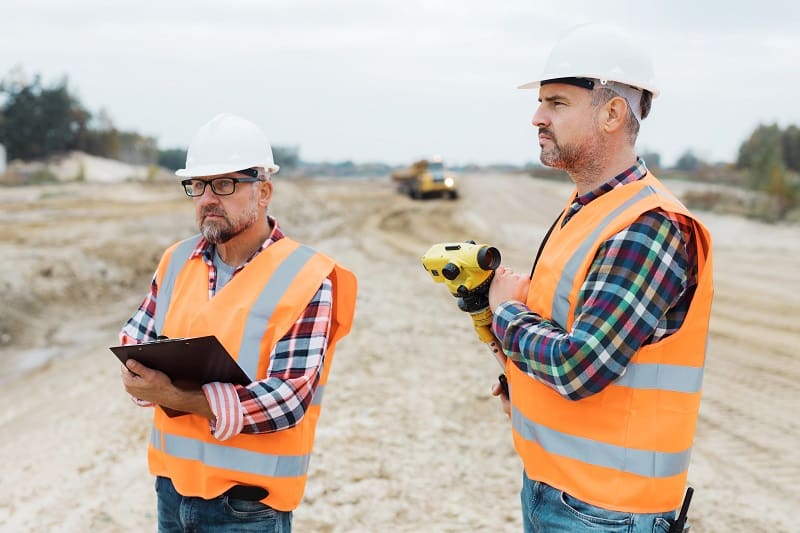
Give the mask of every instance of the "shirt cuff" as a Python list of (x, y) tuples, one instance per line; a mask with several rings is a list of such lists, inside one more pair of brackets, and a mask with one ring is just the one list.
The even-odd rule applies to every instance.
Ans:
[(499, 305), (494, 312), (492, 324), (492, 329), (497, 339), (502, 342), (510, 323), (520, 314), (530, 311), (523, 303), (516, 301), (508, 301)]
[(129, 395), (132, 401), (137, 405), (141, 407), (153, 407), (154, 405), (153, 403), (145, 400), (142, 400), (131, 395)]
[(230, 383), (211, 382), (202, 386), (203, 392), (217, 421), (210, 421), (210, 429), (215, 439), (223, 441), (240, 434), (244, 426), (244, 420), (243, 413), (235, 385)]

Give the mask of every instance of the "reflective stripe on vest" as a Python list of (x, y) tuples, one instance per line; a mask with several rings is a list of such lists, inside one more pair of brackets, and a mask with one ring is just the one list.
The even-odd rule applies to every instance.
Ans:
[(163, 277), (159, 284), (158, 291), (156, 309), (154, 318), (155, 333), (161, 336), (175, 281), (183, 266), (188, 260), (200, 239), (200, 234), (179, 243), (174, 249), (170, 257), (168, 266)]
[(318, 384), (313, 394), (311, 405), (321, 405), (324, 393), (325, 386), (321, 384)]
[(565, 329), (568, 323), (568, 313), (570, 308), (569, 297), (577, 273), (598, 236), (607, 226), (614, 219), (621, 213), (637, 202), (646, 197), (657, 193), (653, 187), (646, 186), (634, 196), (608, 214), (586, 238), (566, 264), (558, 283), (553, 300), (551, 318)]
[(627, 448), (563, 433), (533, 422), (524, 417), (516, 408), (512, 406), (512, 426), (520, 436), (526, 440), (537, 443), (548, 453), (568, 457), (582, 462), (648, 477), (662, 478), (674, 476), (685, 472), (688, 468), (692, 448), (675, 453), (660, 452)]
[(695, 393), (701, 391), (704, 369), (700, 367), (692, 367), (677, 365), (638, 363), (629, 363), (621, 377), (613, 384), (638, 389), (656, 389), (686, 393)]
[(163, 436), (163, 452), (171, 456), (181, 459), (201, 461), (205, 465), (262, 476), (277, 477), (297, 477), (304, 476), (307, 472), (310, 458), (310, 454), (296, 455), (281, 455), (267, 454), (200, 441), (167, 433), (163, 433), (154, 427), (151, 436), (151, 444), (158, 450), (162, 450), (161, 444)]
[(260, 357), (260, 344), (269, 320), (273, 313), (276, 306), (305, 264), (316, 254), (314, 250), (301, 244), (280, 264), (271, 277), (254, 303), (251, 309), (258, 312), (251, 311), (246, 322), (237, 361), (239, 365), (252, 379), (256, 379)]

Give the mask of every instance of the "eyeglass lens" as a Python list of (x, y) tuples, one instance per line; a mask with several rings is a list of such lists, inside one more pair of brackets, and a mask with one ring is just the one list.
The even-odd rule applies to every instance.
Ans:
[(189, 182), (184, 185), (187, 193), (191, 196), (200, 196), (205, 192), (206, 185), (210, 184), (213, 192), (218, 195), (228, 195), (233, 193), (235, 189), (235, 181), (230, 178), (215, 178), (208, 181), (198, 179), (186, 180)]

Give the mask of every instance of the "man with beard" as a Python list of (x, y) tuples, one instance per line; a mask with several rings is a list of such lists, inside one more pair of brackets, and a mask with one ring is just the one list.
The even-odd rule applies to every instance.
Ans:
[[(167, 248), (153, 277), (149, 294), (121, 331), (122, 343), (129, 344), (176, 338), (215, 335), (253, 381), (247, 385), (214, 382), (190, 386), (173, 384), (168, 376), (131, 359), (121, 369), (124, 387), (140, 406), (156, 406), (148, 455), (149, 470), (156, 478), (159, 531), (290, 531), (292, 514), (302, 497), (323, 390), (337, 341), (349, 332), (354, 312), (357, 285), (354, 275), (329, 258), (283, 235), (276, 219), (266, 213), (274, 191), (271, 176), (278, 171), (267, 139), (257, 125), (234, 115), (222, 113), (200, 128), (189, 146), (185, 168), (176, 172), (187, 195), (193, 199), (200, 234)], [(186, 412), (183, 416), (169, 416), (167, 412)]]
[(634, 149), (640, 123), (649, 113), (652, 99), (658, 95), (649, 58), (642, 51), (645, 44), (613, 27), (591, 24), (573, 28), (554, 46), (541, 78), (520, 88), (538, 88), (540, 104), (531, 121), (538, 130), (542, 164), (566, 171), (577, 187), (542, 243), (530, 276), (499, 267), (489, 290), (494, 332), (508, 358), (506, 368), (510, 399), (497, 384), (493, 390), (511, 419), (514, 445), (524, 464), (522, 498), (524, 531), (616, 531), (637, 532), (668, 531), (683, 497), (698, 411), (713, 288), (710, 236), (706, 228), (650, 173)]

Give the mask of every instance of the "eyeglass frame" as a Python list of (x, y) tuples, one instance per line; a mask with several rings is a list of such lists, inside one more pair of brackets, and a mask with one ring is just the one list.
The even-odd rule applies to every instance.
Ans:
[[(186, 195), (191, 198), (201, 197), (205, 193), (206, 187), (210, 185), (213, 193), (218, 196), (228, 196), (234, 194), (236, 191), (236, 183), (245, 183), (262, 182), (267, 180), (258, 177), (244, 178), (240, 178), (228, 176), (220, 176), (222, 177), (213, 178), (209, 180), (204, 180), (197, 178), (188, 178), (181, 181), (180, 183), (183, 187)], [(216, 180), (227, 180), (231, 180), (233, 183), (233, 190), (229, 193), (218, 193), (213, 184)], [(191, 194), (188, 187), (191, 187), (193, 181), (203, 183), (203, 190), (198, 194)]]

